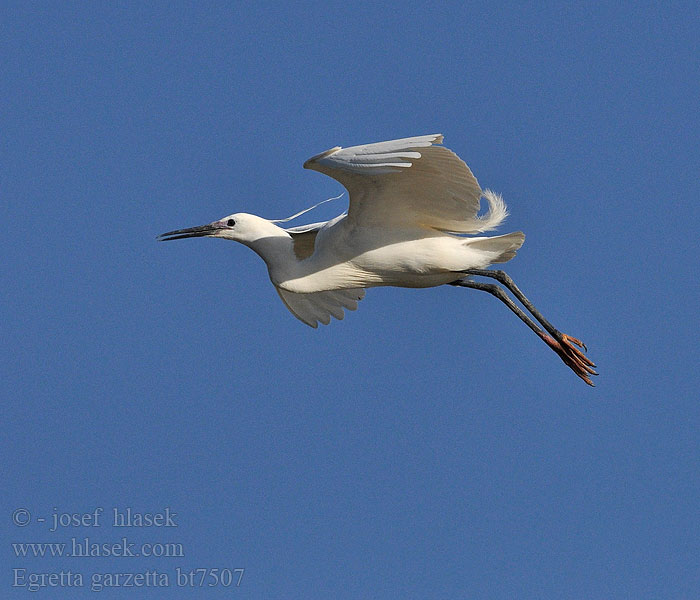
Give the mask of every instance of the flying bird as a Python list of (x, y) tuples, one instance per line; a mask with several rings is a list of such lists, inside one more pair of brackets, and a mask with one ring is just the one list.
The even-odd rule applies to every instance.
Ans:
[[(307, 160), (303, 167), (323, 173), (340, 182), (349, 192), (349, 210), (331, 220), (295, 227), (284, 227), (280, 225), (312, 209), (299, 212), (288, 219), (270, 220), (248, 213), (235, 213), (203, 226), (171, 231), (157, 237), (161, 241), (193, 237), (216, 237), (240, 242), (255, 251), (266, 263), (271, 281), (283, 302), (292, 314), (312, 328), (344, 317), (343, 309), (355, 310), (367, 287), (381, 286), (421, 288), (447, 284), (485, 291), (502, 301), (564, 361), (585, 382), (590, 385), (595, 365), (582, 351), (587, 349), (581, 341), (558, 331), (539, 312), (503, 270), (486, 270), (486, 266), (511, 260), (526, 238), (521, 231), (491, 237), (477, 235), (497, 228), (509, 214), (501, 196), (487, 189), (483, 191), (468, 166), (454, 153), (442, 145), (443, 135), (433, 134), (344, 148), (335, 147)], [(529, 317), (504, 290), (508, 289), (535, 320)], [(479, 215), (481, 197), (487, 201), (488, 211)], [(475, 282), (474, 277), (488, 278), (499, 283)]]

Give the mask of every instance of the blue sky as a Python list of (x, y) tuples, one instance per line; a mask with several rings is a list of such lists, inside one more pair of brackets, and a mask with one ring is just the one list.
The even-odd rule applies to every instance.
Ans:
[[(505, 3), (287, 3), (3, 3), (2, 7), (1, 143), (3, 388), (2, 421), (3, 598), (27, 597), (28, 588), (11, 585), (33, 573), (81, 573), (84, 586), (43, 588), (44, 598), (90, 598), (93, 573), (167, 573), (169, 588), (104, 589), (99, 597), (185, 598), (194, 590), (177, 586), (176, 569), (245, 569), (240, 587), (213, 586), (193, 592), (207, 598), (690, 598), (698, 591), (698, 473), (697, 264), (699, 13), (696, 3), (542, 3), (536, 6)], [(342, 191), (337, 182), (301, 168), (304, 159), (328, 148), (437, 132), (468, 163), (482, 185), (502, 192), (512, 214), (502, 232), (523, 229), (528, 239), (507, 270), (555, 326), (584, 340), (601, 373), (593, 390), (582, 383), (498, 301), (477, 291), (447, 287), (425, 290), (371, 289), (355, 314), (314, 331), (293, 318), (277, 298), (259, 258), (242, 246), (213, 239), (156, 244), (155, 235), (244, 210), (277, 219)], [(182, 557), (19, 557), (11, 543), (67, 543), (87, 537), (97, 543), (179, 543)], [(52, 516), (127, 509), (140, 513), (177, 512), (177, 527), (115, 529), (108, 523), (50, 528)], [(345, 209), (344, 199), (318, 209), (310, 220), (326, 219)], [(29, 510), (25, 527), (12, 524), (16, 509)]]

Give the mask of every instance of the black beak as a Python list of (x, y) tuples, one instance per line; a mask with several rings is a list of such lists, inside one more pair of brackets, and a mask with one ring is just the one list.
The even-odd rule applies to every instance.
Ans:
[(195, 227), (171, 231), (157, 236), (157, 241), (168, 241), (185, 238), (210, 236), (219, 230), (225, 227), (217, 222), (214, 222), (206, 225)]

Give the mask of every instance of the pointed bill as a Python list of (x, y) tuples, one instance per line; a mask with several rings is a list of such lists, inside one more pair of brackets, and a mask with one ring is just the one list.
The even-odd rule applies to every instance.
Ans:
[(168, 241), (193, 237), (201, 237), (214, 235), (217, 232), (225, 227), (225, 226), (218, 222), (214, 222), (206, 225), (195, 227), (176, 230), (161, 234), (157, 238), (158, 241)]

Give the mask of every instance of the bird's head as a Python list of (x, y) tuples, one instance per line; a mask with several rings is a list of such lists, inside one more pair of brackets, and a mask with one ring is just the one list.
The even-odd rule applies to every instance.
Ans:
[(235, 213), (208, 224), (201, 226), (171, 231), (158, 236), (158, 241), (166, 241), (194, 237), (214, 237), (227, 239), (250, 245), (261, 238), (273, 235), (282, 230), (273, 223), (261, 217), (245, 213)]

